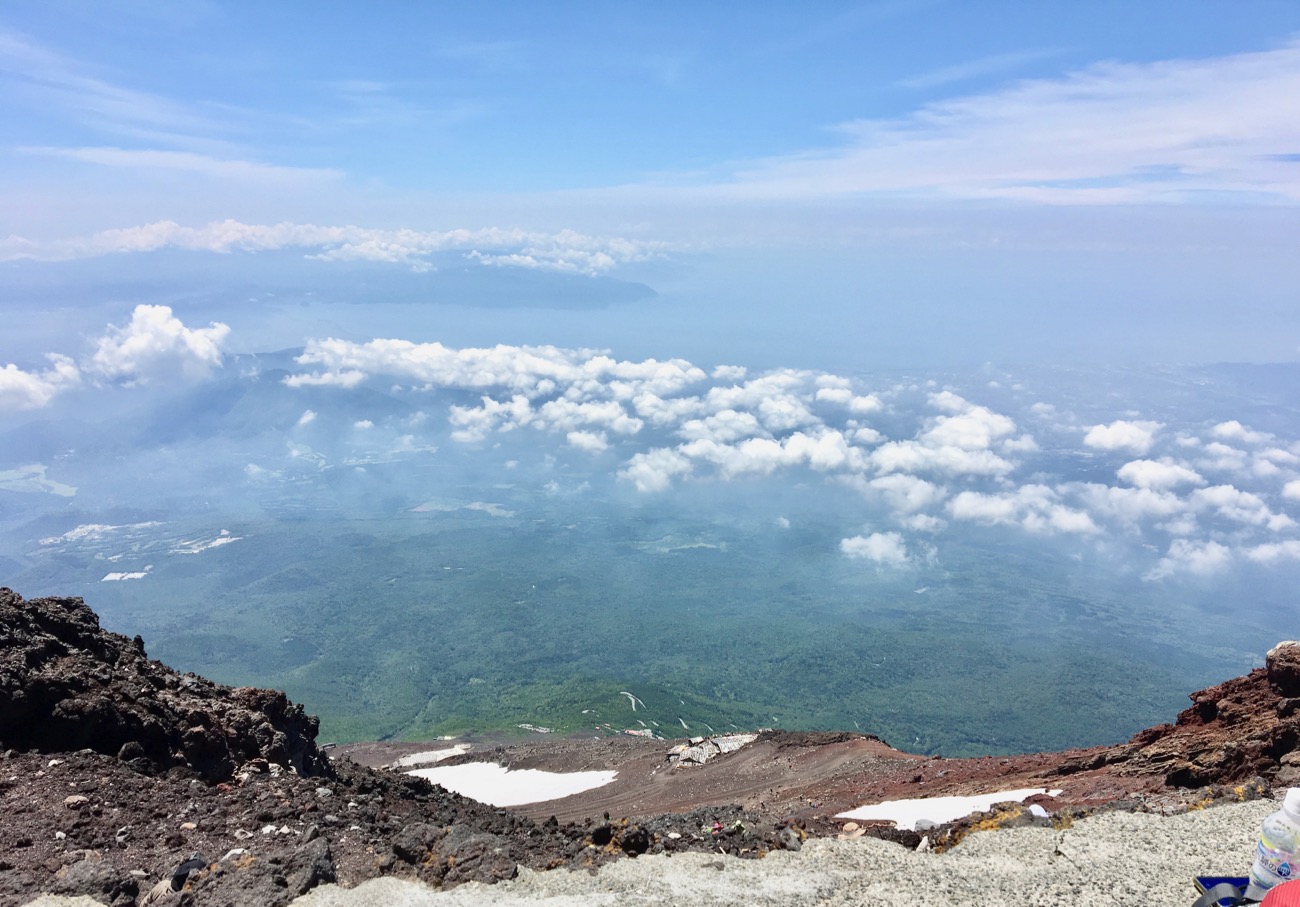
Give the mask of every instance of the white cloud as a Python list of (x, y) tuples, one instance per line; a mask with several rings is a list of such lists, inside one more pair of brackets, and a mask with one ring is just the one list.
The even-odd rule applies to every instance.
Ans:
[(848, 403), (849, 411), (855, 414), (865, 414), (875, 412), (883, 409), (884, 405), (878, 396), (872, 394), (867, 395), (860, 395), (852, 397)]
[(899, 519), (899, 523), (905, 528), (920, 532), (936, 532), (944, 528), (948, 524), (943, 519), (928, 514), (916, 513)]
[(1258, 563), (1271, 564), (1284, 560), (1300, 560), (1300, 540), (1287, 540), (1282, 542), (1261, 544), (1245, 550), (1245, 556), (1249, 559)]
[(1149, 519), (1164, 519), (1187, 512), (1189, 505), (1177, 496), (1166, 491), (1143, 487), (1133, 488), (1109, 486), (1095, 483), (1088, 483), (1078, 487), (1082, 498), (1088, 508), (1103, 515), (1129, 525), (1135, 525)]
[(845, 144), (755, 162), (737, 171), (731, 184), (714, 190), (736, 196), (797, 198), (885, 193), (961, 198), (997, 198), (1055, 204), (1168, 202), (1195, 199), (1206, 193), (1237, 193), (1249, 199), (1300, 200), (1300, 175), (1288, 157), (1300, 144), (1300, 41), (1293, 40), (1277, 49), (1202, 59), (1182, 59), (1142, 63), (1100, 62), (1058, 78), (1019, 80), (989, 92), (932, 102), (905, 117), (859, 121), (841, 126)]
[(840, 543), (840, 551), (850, 558), (868, 560), (882, 566), (901, 566), (907, 564), (909, 560), (905, 543), (901, 535), (895, 532), (877, 532), (867, 536), (858, 536), (842, 539)]
[(750, 473), (769, 474), (778, 468), (805, 465), (819, 471), (864, 468), (865, 462), (861, 452), (850, 446), (839, 431), (823, 430), (813, 435), (797, 432), (779, 440), (767, 438), (750, 438), (734, 445), (724, 444), (708, 439), (690, 441), (680, 446), (679, 451), (687, 457), (711, 463), (717, 467), (724, 479)]
[[(337, 169), (278, 166), (249, 160), (222, 158), (192, 152), (161, 149), (126, 149), (118, 147), (28, 147), (17, 149), (26, 154), (60, 158), (108, 167), (189, 172), (226, 181), (280, 185), (291, 183), (315, 183), (340, 180), (345, 174)], [(74, 242), (62, 246), (68, 249)]]
[(48, 354), (51, 367), (41, 372), (24, 371), (11, 362), (0, 369), (0, 410), (18, 410), (37, 409), (47, 405), (60, 393), (81, 384), (81, 374), (74, 361), (64, 355)]
[(374, 428), (374, 423), (370, 420), (358, 420), (353, 423), (354, 429), (361, 430), (368, 430)]
[(674, 450), (663, 448), (659, 448), (634, 455), (628, 463), (619, 473), (619, 477), (632, 481), (639, 492), (647, 493), (667, 490), (671, 485), (673, 479), (687, 475), (692, 471), (691, 460)]
[(1203, 446), (1202, 450), (1206, 455), (1196, 461), (1198, 466), (1207, 470), (1223, 472), (1244, 472), (1247, 468), (1249, 456), (1245, 451), (1219, 442), (1212, 442)]
[(714, 380), (735, 382), (743, 380), (747, 373), (747, 368), (743, 366), (725, 365), (719, 365), (713, 369), (711, 376)]
[(978, 522), (988, 525), (1018, 525), (1030, 532), (1054, 534), (1060, 532), (1083, 534), (1097, 533), (1099, 529), (1087, 513), (1069, 508), (1058, 502), (1058, 493), (1043, 484), (1034, 484), (1021, 487), (1014, 492), (993, 494), (971, 491), (960, 492), (949, 501), (948, 510), (953, 519)]
[(881, 473), (900, 472), (936, 472), (951, 475), (972, 475), (1001, 476), (1013, 470), (1014, 464), (987, 450), (967, 450), (956, 446), (932, 447), (920, 441), (889, 441), (870, 453), (871, 462)]
[(544, 403), (537, 412), (537, 426), (562, 431), (571, 431), (586, 425), (603, 426), (618, 434), (635, 434), (641, 430), (643, 423), (640, 419), (630, 416), (619, 403), (612, 401), (578, 403), (562, 398)]
[(1232, 420), (1214, 425), (1211, 433), (1217, 438), (1255, 445), (1265, 443), (1273, 439), (1273, 435), (1266, 432), (1252, 431), (1237, 420)]
[(702, 399), (693, 396), (673, 398), (664, 398), (654, 393), (646, 392), (636, 396), (631, 402), (638, 416), (657, 426), (670, 425), (684, 419), (707, 411), (708, 407)]
[(295, 424), (300, 427), (311, 424), (317, 417), (317, 413), (311, 409), (307, 409), (302, 414)]
[[(455, 349), (436, 342), (418, 343), (395, 339), (377, 339), (362, 343), (331, 338), (309, 341), (296, 362), (326, 370), (320, 374), (361, 372), (364, 376), (387, 375), (434, 386), (482, 390), (502, 388), (531, 397), (548, 396), (560, 388), (579, 397), (598, 393), (612, 396), (617, 389), (624, 398), (675, 393), (706, 376), (703, 371), (682, 360), (620, 361), (590, 350), (568, 350), (550, 346), (507, 346)], [(308, 379), (292, 375), (288, 383), (308, 383)]]
[(833, 386), (831, 387), (822, 387), (816, 391), (815, 398), (818, 402), (824, 402), (847, 406), (854, 397), (852, 390), (846, 387), (841, 387)]
[(900, 514), (912, 514), (936, 505), (944, 500), (947, 494), (946, 489), (919, 477), (903, 473), (895, 473), (875, 478), (867, 482), (862, 490), (878, 493), (883, 497), (894, 512)]
[(452, 406), (449, 410), (449, 422), (454, 428), (451, 438), (463, 443), (473, 443), (483, 441), (489, 433), (495, 430), (507, 431), (529, 424), (534, 417), (529, 400), (520, 393), (505, 403), (484, 395), (481, 407), (468, 407)]
[[(58, 261), (122, 253), (140, 253), (170, 248), (221, 253), (300, 249), (321, 260), (388, 262), (427, 271), (432, 255), (456, 251), (477, 262), (592, 275), (606, 272), (620, 265), (659, 257), (668, 250), (667, 244), (614, 237), (598, 237), (564, 229), (553, 233), (497, 228), (425, 231), (288, 223), (269, 225), (226, 220), (195, 227), (162, 221), (44, 243), (11, 236), (0, 249), (0, 260), (33, 259)], [(234, 178), (282, 180), (296, 174), (317, 178), (330, 175), (330, 171), (302, 171), (236, 161), (218, 161), (183, 152), (127, 152), (116, 149), (78, 149), (59, 153), (100, 162), (192, 169)]]
[(1123, 465), (1116, 473), (1119, 478), (1137, 487), (1158, 490), (1165, 490), (1185, 484), (1203, 485), (1206, 481), (1195, 471), (1168, 458), (1157, 461), (1146, 459), (1132, 461)]
[(1264, 526), (1275, 532), (1293, 527), (1295, 522), (1284, 514), (1274, 514), (1258, 495), (1240, 490), (1230, 485), (1218, 485), (1194, 491), (1188, 500), (1192, 507), (1199, 509), (1208, 509), (1227, 519), (1251, 525)]
[(607, 435), (603, 432), (575, 431), (567, 432), (566, 439), (568, 444), (577, 449), (592, 453), (599, 453), (604, 451), (609, 447)]
[(1097, 425), (1090, 428), (1084, 438), (1084, 445), (1098, 449), (1110, 451), (1123, 450), (1141, 454), (1147, 453), (1153, 444), (1155, 432), (1163, 426), (1157, 422), (1116, 420), (1108, 425)]
[(190, 329), (174, 316), (170, 307), (162, 305), (136, 305), (129, 325), (110, 328), (106, 335), (98, 339), (95, 351), (84, 365), (86, 371), (108, 380), (138, 383), (178, 374), (192, 378), (204, 377), (222, 363), (222, 346), (230, 331), (226, 324), (212, 323), (208, 328)]
[(1231, 550), (1223, 544), (1215, 541), (1196, 542), (1178, 537), (1172, 541), (1166, 555), (1149, 571), (1142, 576), (1145, 581), (1157, 580), (1181, 573), (1189, 573), (1196, 576), (1208, 576), (1222, 571), (1231, 565), (1233, 558)]
[(1282, 497), (1292, 500), (1300, 500), (1300, 479), (1287, 482), (1284, 486), (1282, 492)]
[(1015, 431), (1015, 423), (1008, 417), (981, 406), (973, 406), (962, 414), (939, 417), (931, 428), (920, 437), (923, 442), (932, 447), (952, 446), (966, 450), (981, 450), (989, 448), (995, 440), (1009, 435)]
[(684, 422), (678, 430), (678, 434), (687, 440), (710, 440), (722, 443), (727, 443), (763, 434), (764, 430), (755, 416), (751, 413), (728, 409), (713, 414), (703, 419), (692, 419)]

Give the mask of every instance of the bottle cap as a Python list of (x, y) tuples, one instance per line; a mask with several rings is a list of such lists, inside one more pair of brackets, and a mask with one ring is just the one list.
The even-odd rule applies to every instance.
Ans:
[(1282, 810), (1293, 823), (1300, 824), (1300, 788), (1292, 788), (1288, 789), (1282, 806)]

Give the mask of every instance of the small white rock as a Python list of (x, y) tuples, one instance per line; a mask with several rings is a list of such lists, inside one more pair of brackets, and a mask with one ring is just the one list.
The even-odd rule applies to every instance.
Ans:
[(264, 835), (268, 835), (273, 833), (276, 831), (276, 827), (273, 825), (267, 825), (261, 828), (261, 833)]

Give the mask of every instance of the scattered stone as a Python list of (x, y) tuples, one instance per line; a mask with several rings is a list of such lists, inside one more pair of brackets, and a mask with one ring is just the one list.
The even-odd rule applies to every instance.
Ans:
[(90, 802), (88, 797), (81, 795), (70, 795), (63, 800), (64, 806), (70, 809), (78, 810)]

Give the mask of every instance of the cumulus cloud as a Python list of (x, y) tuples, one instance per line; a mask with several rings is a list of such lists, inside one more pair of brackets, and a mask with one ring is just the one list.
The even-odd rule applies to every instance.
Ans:
[(96, 342), (96, 349), (84, 366), (86, 371), (107, 380), (128, 383), (141, 383), (178, 374), (191, 378), (203, 378), (222, 363), (222, 346), (230, 332), (229, 326), (215, 322), (206, 328), (188, 329), (166, 305), (137, 305), (133, 311), (130, 322), (122, 327), (113, 327)]
[(946, 489), (919, 477), (902, 473), (894, 473), (875, 478), (862, 484), (859, 490), (880, 495), (896, 514), (912, 514), (936, 505), (944, 500), (947, 493)]
[(1291, 480), (1285, 484), (1282, 490), (1282, 497), (1292, 500), (1300, 500), (1300, 480)]
[(876, 532), (866, 536), (858, 536), (842, 539), (840, 543), (840, 551), (850, 558), (867, 560), (879, 565), (896, 567), (906, 565), (909, 559), (905, 542), (898, 532)]
[(1099, 532), (1099, 528), (1086, 512), (1071, 508), (1059, 502), (1059, 494), (1048, 486), (1037, 484), (1030, 484), (1008, 493), (959, 492), (948, 504), (948, 511), (953, 519), (978, 522), (988, 525), (1017, 525), (1031, 532), (1045, 534), (1065, 533), (1090, 534)]
[[(88, 236), (43, 243), (12, 236), (0, 248), (0, 260), (31, 259), (59, 261), (123, 253), (145, 253), (169, 248), (217, 253), (248, 252), (299, 249), (318, 260), (387, 262), (427, 271), (432, 255), (456, 251), (473, 261), (492, 266), (508, 266), (592, 275), (605, 273), (621, 265), (661, 257), (669, 248), (665, 243), (588, 235), (570, 230), (546, 232), (496, 228), (425, 231), (287, 223), (256, 225), (227, 220), (194, 227), (167, 221), (102, 231)], [(159, 160), (155, 151), (155, 165), (192, 164), (210, 159), (174, 151), (167, 160)], [(228, 169), (233, 164), (245, 165), (244, 175), (256, 175), (245, 162), (218, 162)], [(135, 158), (151, 152), (118, 152)]]
[(733, 442), (743, 438), (762, 435), (764, 431), (758, 420), (752, 413), (726, 409), (702, 419), (691, 419), (682, 423), (677, 433), (687, 440), (709, 440), (721, 443)]
[(567, 443), (574, 448), (591, 453), (599, 453), (605, 451), (609, 446), (607, 437), (604, 432), (595, 432), (574, 430), (566, 434)]
[(1212, 433), (1216, 438), (1254, 445), (1265, 443), (1273, 439), (1273, 435), (1266, 432), (1253, 431), (1245, 426), (1238, 420), (1231, 420), (1214, 425)]
[(1273, 513), (1261, 497), (1253, 493), (1240, 490), (1231, 485), (1219, 485), (1194, 491), (1188, 501), (1194, 508), (1209, 510), (1224, 518), (1237, 522), (1264, 527), (1276, 531), (1295, 527), (1295, 521), (1285, 514)]
[(1163, 426), (1157, 422), (1117, 420), (1107, 425), (1097, 425), (1090, 428), (1084, 438), (1085, 446), (1107, 451), (1128, 451), (1138, 454), (1146, 454), (1153, 445), (1155, 433)]
[(1175, 494), (1147, 487), (1134, 488), (1109, 486), (1096, 483), (1086, 483), (1078, 487), (1079, 494), (1088, 509), (1124, 524), (1133, 526), (1151, 519), (1168, 519), (1187, 512), (1190, 506)]
[(1171, 541), (1167, 554), (1149, 571), (1142, 576), (1145, 581), (1160, 580), (1176, 574), (1190, 574), (1196, 576), (1208, 576), (1221, 572), (1229, 567), (1233, 560), (1232, 551), (1226, 546), (1214, 540), (1199, 542), (1181, 538)]
[(1157, 461), (1146, 459), (1132, 461), (1123, 465), (1117, 472), (1119, 478), (1137, 487), (1159, 490), (1170, 489), (1184, 484), (1199, 485), (1205, 484), (1205, 480), (1193, 470), (1168, 458)]
[(1202, 447), (1203, 456), (1196, 460), (1197, 465), (1205, 470), (1221, 472), (1243, 472), (1247, 469), (1250, 457), (1245, 451), (1220, 442), (1211, 442)]
[(46, 354), (51, 366), (43, 371), (27, 371), (10, 362), (0, 369), (0, 410), (22, 410), (39, 409), (49, 404), (61, 393), (95, 379), (131, 386), (156, 380), (178, 378), (195, 379), (204, 377), (222, 364), (222, 347), (230, 331), (228, 326), (216, 322), (205, 328), (190, 329), (174, 316), (170, 307), (158, 305), (137, 305), (125, 326), (109, 326), (104, 334), (95, 340), (93, 352), (79, 363), (64, 354)]
[(628, 463), (618, 474), (622, 478), (631, 481), (639, 492), (663, 492), (671, 486), (673, 479), (689, 474), (692, 469), (691, 460), (674, 450), (661, 448), (634, 455)]
[(1271, 564), (1281, 561), (1300, 560), (1300, 540), (1287, 540), (1282, 542), (1266, 543), (1246, 549), (1244, 553), (1247, 558), (1257, 563)]
[(51, 367), (41, 372), (24, 371), (11, 362), (0, 369), (0, 410), (24, 410), (37, 409), (47, 405), (60, 393), (81, 384), (81, 373), (74, 361), (68, 357), (56, 354), (47, 354)]

